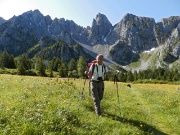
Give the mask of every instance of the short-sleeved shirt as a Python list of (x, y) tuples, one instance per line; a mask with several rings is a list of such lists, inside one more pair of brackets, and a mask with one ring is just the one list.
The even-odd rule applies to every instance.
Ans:
[[(104, 80), (104, 76), (105, 72), (108, 72), (108, 70), (106, 66), (104, 65), (98, 65), (96, 62), (94, 69), (94, 73), (93, 71), (92, 78), (90, 79), (95, 80), (97, 80), (98, 77), (102, 77), (103, 81)], [(90, 72), (92, 72), (93, 66), (93, 64), (92, 64), (89, 69)], [(97, 66), (98, 68), (98, 73), (97, 70)]]

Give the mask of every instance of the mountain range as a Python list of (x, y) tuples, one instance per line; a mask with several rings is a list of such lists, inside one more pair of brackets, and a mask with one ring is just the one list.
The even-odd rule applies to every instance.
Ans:
[(15, 56), (26, 54), (31, 58), (36, 57), (41, 57), (45, 59), (50, 59), (54, 56), (58, 57), (68, 62), (72, 58), (78, 59), (82, 55), (88, 62), (98, 53), (102, 53), (104, 56), (107, 63), (115, 64), (122, 67), (127, 70), (142, 70), (150, 68), (159, 68), (157, 67), (173, 69), (180, 67), (180, 16), (171, 16), (168, 18), (163, 18), (156, 23), (154, 18), (142, 17), (127, 13), (123, 17), (117, 24), (113, 25), (111, 23), (105, 15), (98, 13), (92, 22), (92, 26), (84, 27), (77, 24), (72, 20), (66, 20), (63, 18), (52, 20), (49, 15), (45, 16), (38, 10), (26, 12), (18, 16), (13, 16), (10, 20), (5, 20), (0, 16), (0, 53), (6, 49), (9, 53)]

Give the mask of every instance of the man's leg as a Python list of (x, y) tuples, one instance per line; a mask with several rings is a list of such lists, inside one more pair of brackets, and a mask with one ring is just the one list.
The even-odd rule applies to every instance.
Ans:
[(100, 102), (103, 98), (104, 92), (104, 82), (100, 82), (98, 86), (99, 86), (99, 96)]
[(93, 82), (91, 83), (92, 91), (92, 95), (94, 103), (95, 111), (97, 115), (100, 115), (101, 113), (100, 104), (99, 91), (101, 89), (98, 88), (99, 82)]

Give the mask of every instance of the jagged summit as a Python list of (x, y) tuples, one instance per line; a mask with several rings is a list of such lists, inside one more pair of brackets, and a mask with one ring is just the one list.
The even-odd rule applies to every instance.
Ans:
[(113, 27), (112, 25), (106, 16), (100, 13), (97, 14), (95, 19), (93, 19), (91, 30), (89, 32), (90, 34), (88, 38), (89, 42), (91, 42), (92, 45), (98, 44), (102, 44), (104, 43), (104, 39), (108, 34), (112, 28)]
[[(19, 16), (15, 16), (7, 21), (0, 18), (0, 53), (5, 49), (11, 54), (17, 56), (27, 52), (31, 48), (38, 44), (43, 37), (48, 37), (48, 39), (52, 39), (54, 41), (63, 41), (72, 47), (76, 44), (80, 44), (86, 46), (90, 51), (98, 53), (103, 53), (108, 59), (124, 66), (129, 65), (134, 62), (141, 62), (146, 60), (142, 60), (142, 56), (145, 55), (144, 52), (147, 52), (153, 48), (157, 48), (160, 50), (155, 50), (153, 55), (157, 57), (158, 59), (151, 57), (149, 59), (146, 63), (147, 67), (151, 66), (150, 61), (156, 61), (152, 66), (163, 66), (164, 61), (170, 65), (176, 62), (178, 63), (180, 51), (180, 16), (172, 16), (168, 18), (164, 18), (160, 21), (156, 23), (154, 18), (146, 17), (140, 17), (129, 13), (125, 14), (121, 20), (117, 24), (113, 26), (106, 16), (104, 14), (98, 13), (92, 21), (92, 26), (85, 28), (78, 25), (72, 20), (66, 20), (63, 18), (58, 19), (58, 18), (53, 19), (49, 16), (45, 16), (38, 10), (30, 11), (26, 12)], [(69, 56), (65, 56), (68, 60), (70, 56)], [(67, 53), (63, 53), (64, 55)]]
[(95, 20), (96, 20), (97, 25), (100, 25), (104, 23), (104, 22), (112, 25), (108, 19), (104, 14), (98, 13), (96, 16)]

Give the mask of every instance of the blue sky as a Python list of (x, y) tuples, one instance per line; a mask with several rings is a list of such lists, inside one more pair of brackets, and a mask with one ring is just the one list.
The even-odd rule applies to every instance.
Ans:
[(135, 15), (137, 16), (154, 18), (156, 22), (163, 18), (167, 18), (171, 16), (180, 16), (180, 0), (0, 0), (0, 17), (1, 17), (7, 20), (8, 19), (15, 15), (17, 16), (27, 11), (37, 9), (44, 15), (50, 15), (52, 19), (57, 18), (64, 18), (70, 20), (72, 20), (77, 24), (84, 27), (93, 25), (92, 24), (93, 18), (95, 18), (98, 13), (104, 14), (109, 20), (113, 25), (119, 22), (126, 13), (130, 13)]

